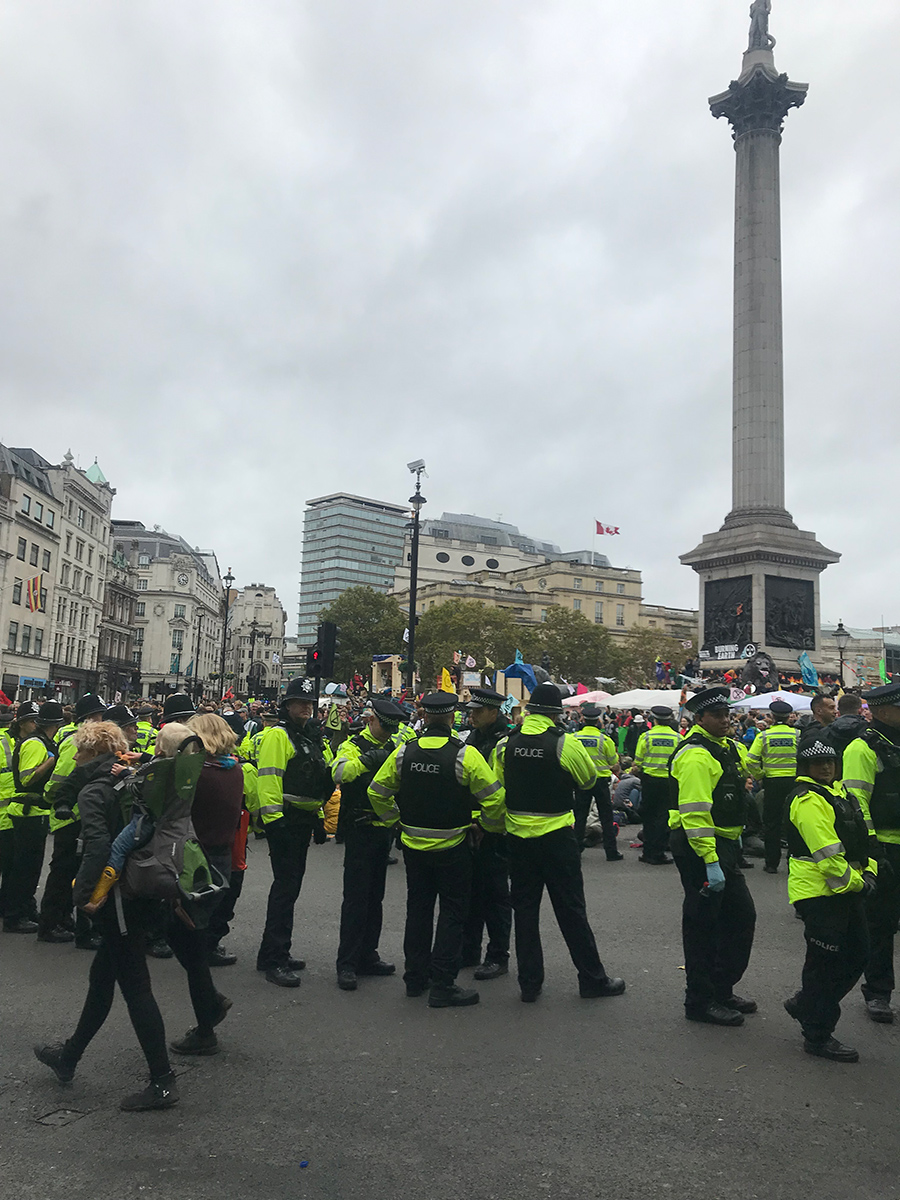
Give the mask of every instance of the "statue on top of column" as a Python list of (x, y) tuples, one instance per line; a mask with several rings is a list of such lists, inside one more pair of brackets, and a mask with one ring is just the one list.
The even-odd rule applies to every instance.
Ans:
[(771, 0), (753, 0), (750, 10), (751, 25), (750, 27), (749, 50), (770, 50), (775, 46), (776, 40), (768, 31), (769, 16), (771, 12)]

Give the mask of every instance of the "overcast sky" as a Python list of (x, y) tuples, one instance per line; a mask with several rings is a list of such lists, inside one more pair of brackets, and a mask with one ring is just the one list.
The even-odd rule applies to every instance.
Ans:
[[(706, 101), (738, 74), (748, 34), (748, 0), (354, 0), (7, 0), (0, 15), (0, 440), (59, 461), (70, 446), (84, 468), (96, 457), (118, 493), (113, 515), (160, 525), (214, 551), (239, 581), (274, 584), (295, 625), (304, 500), (340, 489), (401, 503), (411, 493), (406, 461), (426, 458), (428, 515), (461, 510), (504, 519), (570, 550), (589, 545), (594, 518), (621, 527), (620, 538), (596, 540), (617, 565), (641, 568), (648, 602), (696, 607), (696, 576), (678, 562), (730, 509), (733, 151), (728, 124), (711, 119)], [(811, 86), (805, 108), (788, 115), (782, 156), (788, 506), (798, 523), (844, 557), (822, 577), (822, 617), (856, 625), (900, 622), (896, 538), (868, 497), (895, 495), (898, 468), (900, 104), (896, 87), (900, 13), (896, 0), (773, 0), (777, 67)]]

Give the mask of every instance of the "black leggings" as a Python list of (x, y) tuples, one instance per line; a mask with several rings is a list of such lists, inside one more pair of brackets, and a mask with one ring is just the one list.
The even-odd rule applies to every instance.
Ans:
[(152, 916), (150, 903), (139, 901), (123, 902), (127, 932), (123, 935), (120, 931), (116, 911), (115, 897), (111, 897), (97, 915), (97, 925), (103, 936), (101, 945), (94, 956), (89, 975), (89, 989), (76, 1030), (66, 1044), (66, 1056), (74, 1063), (80, 1059), (90, 1042), (103, 1025), (111, 1009), (117, 981), (127, 1006), (130, 1019), (148, 1064), (151, 1079), (166, 1075), (170, 1070), (163, 1020), (152, 992), (145, 950), (146, 929)]

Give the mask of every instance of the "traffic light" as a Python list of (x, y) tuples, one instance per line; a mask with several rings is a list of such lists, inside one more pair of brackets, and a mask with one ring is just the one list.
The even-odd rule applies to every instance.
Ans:
[(318, 646), (307, 647), (306, 656), (306, 672), (307, 676), (314, 676), (322, 674), (321, 665), (321, 652)]
[(340, 629), (334, 622), (324, 622), (318, 628), (318, 636), (317, 643), (320, 654), (320, 664), (319, 673), (326, 677), (333, 677), (335, 668), (335, 659), (340, 647), (339, 637)]

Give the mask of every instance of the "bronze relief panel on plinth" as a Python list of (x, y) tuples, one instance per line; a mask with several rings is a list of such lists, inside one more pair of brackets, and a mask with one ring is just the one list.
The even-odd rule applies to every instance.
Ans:
[(744, 648), (752, 642), (752, 577), (748, 576), (706, 581), (704, 593), (704, 626), (701, 658), (733, 659), (741, 657)]
[(765, 610), (766, 644), (775, 647), (800, 650), (815, 650), (815, 591), (813, 582), (766, 575), (765, 581)]

